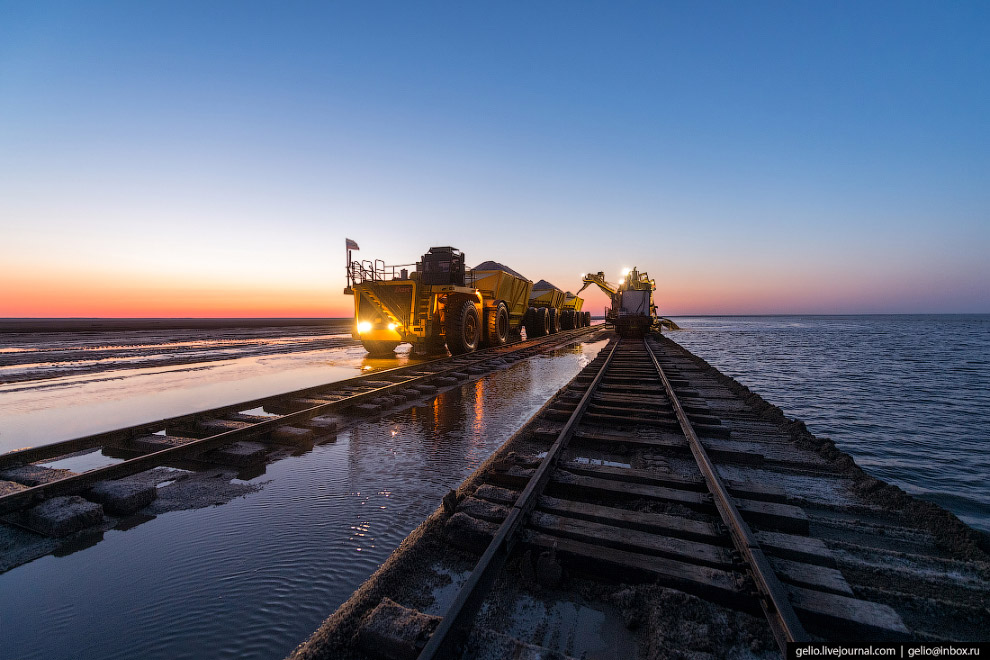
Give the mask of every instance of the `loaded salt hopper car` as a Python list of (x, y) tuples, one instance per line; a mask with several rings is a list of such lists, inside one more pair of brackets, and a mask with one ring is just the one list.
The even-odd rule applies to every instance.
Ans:
[(537, 337), (558, 332), (562, 329), (567, 330), (590, 325), (590, 314), (579, 311), (584, 300), (569, 292), (565, 292), (545, 280), (541, 280), (533, 286), (529, 301), (530, 308), (527, 312), (523, 322), (529, 337)]
[(464, 253), (452, 247), (432, 247), (410, 271), (412, 264), (387, 265), (382, 261), (356, 261), (351, 259), (352, 242), (348, 242), (347, 287), (343, 292), (355, 296), (355, 323), (352, 333), (372, 355), (388, 357), (400, 343), (409, 342), (417, 351), (429, 353), (443, 352), (445, 346), (454, 355), (474, 351), (479, 345), (492, 346), (504, 344), (512, 333), (520, 331), (532, 282), (513, 271), (493, 262), (485, 262), (499, 267), (471, 271), (465, 268)]
[(510, 336), (518, 338), (521, 333), (525, 316), (528, 309), (527, 305), (533, 285), (532, 281), (505, 265), (492, 261), (484, 261), (469, 272), (469, 281), (482, 295), (485, 305), (483, 324), (487, 333), (487, 345), (500, 345), (505, 343)]
[(524, 322), (528, 337), (538, 337), (559, 332), (561, 328), (561, 312), (566, 295), (564, 291), (545, 280), (541, 280), (535, 284), (529, 297), (529, 308)]

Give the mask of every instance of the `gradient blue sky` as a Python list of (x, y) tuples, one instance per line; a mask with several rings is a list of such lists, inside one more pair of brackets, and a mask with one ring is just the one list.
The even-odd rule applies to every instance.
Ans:
[[(0, 2), (0, 316), (112, 316), (347, 315), (351, 299), (342, 296), (344, 236), (360, 242), (362, 257), (410, 263), (431, 245), (460, 246), (471, 264), (491, 258), (574, 291), (581, 272), (637, 266), (657, 278), (659, 308), (668, 314), (753, 313), (990, 312), (990, 4), (985, 2), (369, 3), (219, 2)], [(588, 302), (598, 312), (605, 300), (597, 293)]]

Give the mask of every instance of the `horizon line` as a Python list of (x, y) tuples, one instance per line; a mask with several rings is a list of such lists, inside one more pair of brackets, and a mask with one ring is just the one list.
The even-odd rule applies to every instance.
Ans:
[[(55, 321), (60, 320), (83, 321), (92, 321), (113, 320), (117, 321), (168, 320), (297, 320), (321, 321), (326, 320), (351, 320), (353, 316), (346, 316), (32, 316), (0, 316), (0, 321)], [(658, 315), (662, 318), (707, 316), (705, 317), (744, 317), (757, 316), (764, 317), (787, 316), (945, 316), (990, 315), (989, 311), (935, 312), (916, 311), (912, 312), (783, 312), (768, 313), (764, 312), (740, 313), (675, 313)], [(592, 317), (603, 318), (603, 316), (592, 313)]]

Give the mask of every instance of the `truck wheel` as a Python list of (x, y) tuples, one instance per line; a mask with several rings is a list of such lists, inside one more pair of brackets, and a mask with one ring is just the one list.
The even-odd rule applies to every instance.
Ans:
[(452, 355), (459, 355), (473, 351), (478, 347), (480, 336), (480, 319), (476, 308), (473, 302), (465, 299), (461, 304), (459, 308), (455, 309), (453, 315), (449, 316), (445, 327), (447, 345)]
[(524, 325), (527, 335), (527, 339), (532, 339), (536, 337), (541, 336), (539, 327), (541, 324), (539, 320), (538, 309), (530, 306), (524, 316)]
[(588, 328), (591, 324), (591, 313), (589, 312), (584, 312), (583, 317), (584, 315), (584, 326)]
[(394, 349), (398, 346), (399, 342), (383, 341), (375, 341), (369, 340), (362, 342), (364, 347), (369, 353), (373, 357), (385, 358), (394, 357)]
[(509, 335), (509, 315), (507, 307), (504, 302), (499, 302), (497, 306), (488, 314), (487, 339), (486, 344), (489, 346), (501, 346), (507, 343)]
[(564, 310), (561, 319), (561, 326), (563, 330), (570, 330), (576, 328), (576, 314), (574, 310)]
[(537, 324), (540, 334), (537, 336), (547, 336), (550, 332), (550, 317), (547, 308), (536, 308), (537, 316)]
[(561, 330), (560, 310), (553, 308), (548, 309), (549, 323), (549, 333), (554, 334)]

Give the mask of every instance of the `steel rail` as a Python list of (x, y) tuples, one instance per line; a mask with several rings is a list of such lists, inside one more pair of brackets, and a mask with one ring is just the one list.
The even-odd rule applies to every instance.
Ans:
[(786, 656), (786, 642), (808, 642), (809, 638), (788, 599), (786, 591), (747, 523), (743, 519), (731, 498), (726, 487), (694, 429), (654, 351), (645, 338), (643, 344), (663, 384), (670, 402), (693, 455), (701, 471), (719, 514), (729, 531), (733, 544), (745, 561), (752, 576), (758, 592), (760, 605), (766, 616), (773, 634), (782, 651)]
[(574, 433), (576, 427), (591, 401), (593, 395), (612, 361), (618, 347), (622, 340), (618, 339), (613, 345), (597, 373), (541, 463), (530, 479), (478, 562), (475, 568), (461, 588), (419, 656), (417, 660), (445, 660), (458, 657), (457, 650), (467, 635), (469, 626), (488, 592), (497, 574), (504, 565), (516, 542), (517, 533), (522, 529), (528, 515), (536, 505), (560, 457)]
[[(354, 405), (368, 399), (378, 397), (419, 382), (435, 378), (492, 359), (487, 350), (466, 354), (478, 358), (465, 361), (461, 355), (432, 362), (460, 360), (448, 368), (412, 377), (408, 379), (305, 409), (259, 422), (247, 427), (231, 430), (99, 468), (21, 490), (0, 497), (0, 515), (10, 513), (27, 507), (34, 503), (51, 497), (77, 493), (100, 481), (123, 478), (161, 465), (173, 459), (201, 453), (238, 441), (253, 438), (270, 432), (280, 427), (304, 421)], [(581, 336), (589, 328), (583, 328), (552, 335), (552, 339), (567, 341)], [(544, 340), (518, 350), (554, 345), (551, 340)], [(288, 395), (278, 395), (261, 401), (283, 398)], [(187, 419), (188, 415), (174, 419)]]

